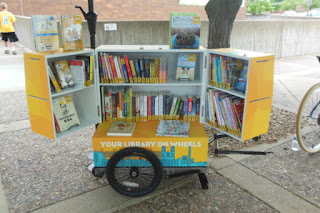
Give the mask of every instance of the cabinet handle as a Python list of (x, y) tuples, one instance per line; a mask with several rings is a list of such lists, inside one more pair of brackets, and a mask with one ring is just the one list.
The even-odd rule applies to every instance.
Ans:
[(248, 103), (251, 103), (263, 100), (271, 98), (269, 97), (265, 97), (267, 98), (263, 98), (251, 101)]
[(270, 60), (260, 60), (262, 61), (258, 61), (255, 63), (260, 63), (267, 62)]
[(27, 96), (38, 99), (44, 101), (48, 102), (48, 100), (34, 96), (30, 95)]
[(33, 60), (40, 61), (40, 59), (36, 58), (31, 58), (31, 57), (28, 59)]

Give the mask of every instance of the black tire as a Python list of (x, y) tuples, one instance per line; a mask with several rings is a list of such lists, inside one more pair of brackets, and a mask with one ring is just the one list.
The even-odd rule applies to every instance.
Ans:
[[(106, 176), (109, 183), (113, 189), (121, 194), (132, 197), (137, 197), (145, 195), (152, 192), (159, 184), (161, 180), (163, 173), (162, 166), (158, 158), (151, 152), (145, 149), (136, 147), (122, 149), (115, 153), (110, 159), (106, 167)], [(132, 159), (138, 161), (120, 161), (128, 157), (137, 157), (140, 159)], [(137, 164), (141, 163), (141, 165)]]

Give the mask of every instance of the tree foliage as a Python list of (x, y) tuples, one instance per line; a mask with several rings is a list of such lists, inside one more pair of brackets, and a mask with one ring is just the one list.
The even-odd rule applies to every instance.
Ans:
[[(294, 10), (298, 7), (296, 6), (301, 6), (305, 8), (306, 10), (308, 7), (308, 0), (285, 0), (281, 2), (280, 11), (293, 10)], [(311, 2), (310, 9), (319, 8), (320, 8), (320, 0), (311, 0)]]
[[(305, 0), (285, 0), (281, 2), (280, 7), (280, 11), (295, 10), (300, 4), (302, 7)], [(306, 4), (307, 6), (307, 1)]]
[(253, 15), (260, 14), (268, 12), (272, 12), (274, 8), (273, 7), (270, 2), (269, 2), (265, 0), (249, 0), (247, 3), (247, 12)]

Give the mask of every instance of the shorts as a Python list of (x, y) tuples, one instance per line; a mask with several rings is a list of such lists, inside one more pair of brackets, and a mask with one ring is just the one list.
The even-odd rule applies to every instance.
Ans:
[(9, 39), (10, 41), (11, 42), (17, 42), (18, 40), (17, 36), (16, 36), (15, 32), (11, 32), (9, 33), (2, 33), (2, 41), (3, 39), (6, 43)]

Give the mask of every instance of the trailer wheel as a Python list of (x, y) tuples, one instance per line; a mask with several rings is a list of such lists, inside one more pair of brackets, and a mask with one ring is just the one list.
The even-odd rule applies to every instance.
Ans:
[(137, 197), (145, 195), (153, 191), (159, 184), (161, 180), (163, 172), (161, 163), (157, 157), (151, 152), (142, 148), (134, 147), (132, 148), (126, 148), (119, 151), (114, 154), (110, 159), (106, 167), (106, 176), (109, 183), (113, 189), (121, 194), (132, 197)]

